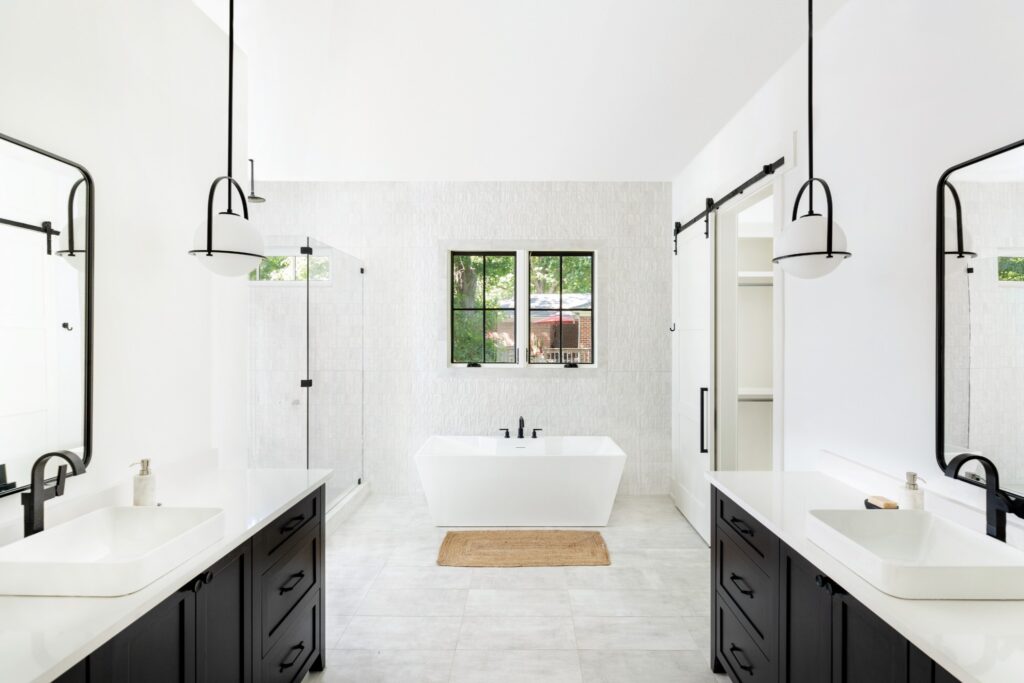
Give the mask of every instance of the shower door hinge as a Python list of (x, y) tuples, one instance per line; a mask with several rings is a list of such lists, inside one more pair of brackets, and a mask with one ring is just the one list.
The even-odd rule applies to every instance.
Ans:
[(363, 274), (365, 273), (365, 269), (362, 267), (361, 266), (359, 270), (361, 274)]
[(302, 379), (304, 380), (300, 380), (300, 388), (311, 388), (313, 385), (313, 380), (311, 379)]
[(308, 246), (304, 246), (300, 247), (300, 254), (307, 255), (312, 255), (313, 251), (312, 247)]

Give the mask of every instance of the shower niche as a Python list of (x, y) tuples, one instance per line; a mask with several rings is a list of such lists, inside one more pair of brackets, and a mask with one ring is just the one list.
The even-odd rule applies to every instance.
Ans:
[(353, 256), (309, 237), (267, 236), (266, 259), (249, 276), (249, 374), (250, 466), (264, 468), (327, 468), (335, 471), (327, 484), (325, 506), (328, 510), (363, 480), (363, 263)]

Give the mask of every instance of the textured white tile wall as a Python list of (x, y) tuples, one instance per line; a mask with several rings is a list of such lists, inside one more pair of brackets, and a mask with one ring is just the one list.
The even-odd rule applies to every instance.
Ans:
[[(430, 434), (492, 434), (522, 414), (529, 425), (543, 427), (548, 435), (609, 434), (630, 454), (620, 491), (633, 494), (668, 493), (670, 473), (670, 344), (671, 189), (668, 183), (278, 183), (259, 184), (267, 203), (251, 207), (252, 218), (265, 234), (307, 234), (358, 257), (367, 265), (364, 286), (364, 325), (365, 477), (376, 491), (400, 494), (421, 490), (412, 455)], [(491, 240), (573, 245), (574, 241), (598, 245), (597, 338), (599, 369), (536, 369), (509, 374), (446, 369), (447, 275), (441, 251), (459, 244)]]
[[(953, 179), (962, 200), (964, 228), (978, 257), (967, 261), (947, 260), (946, 283), (946, 385), (945, 389), (946, 443), (979, 451), (997, 463), (1003, 488), (1024, 491), (1024, 423), (1018, 418), (1024, 396), (1024, 284), (998, 282), (998, 255), (1024, 255), (1024, 183), (997, 183), (959, 182)], [(965, 267), (973, 268), (973, 274), (966, 274)]]

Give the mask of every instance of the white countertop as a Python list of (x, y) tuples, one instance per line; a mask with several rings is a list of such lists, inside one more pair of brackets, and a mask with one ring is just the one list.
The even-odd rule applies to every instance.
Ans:
[(949, 672), (966, 683), (1018, 683), (1024, 679), (1024, 601), (904, 600), (882, 593), (808, 540), (804, 528), (807, 511), (813, 509), (862, 509), (865, 494), (827, 475), (811, 472), (714, 472), (706, 475), (712, 485), (740, 505), (796, 551), (832, 578), (848, 592)]
[(249, 538), (327, 480), (331, 470), (266, 469), (229, 471), (210, 470), (196, 473), (194, 477), (158, 479), (158, 499), (163, 505), (219, 507), (225, 510), (225, 533), (223, 539), (136, 593), (119, 597), (36, 597), (0, 596), (0, 660), (4, 681), (50, 681), (74, 665), (226, 554)]

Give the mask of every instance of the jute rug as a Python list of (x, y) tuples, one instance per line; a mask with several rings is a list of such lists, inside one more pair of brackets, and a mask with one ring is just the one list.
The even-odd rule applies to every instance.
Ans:
[(475, 530), (471, 531), (449, 531), (441, 544), (437, 564), (443, 566), (474, 567), (514, 567), (603, 566), (610, 565), (610, 559), (604, 540), (599, 532), (556, 530)]

